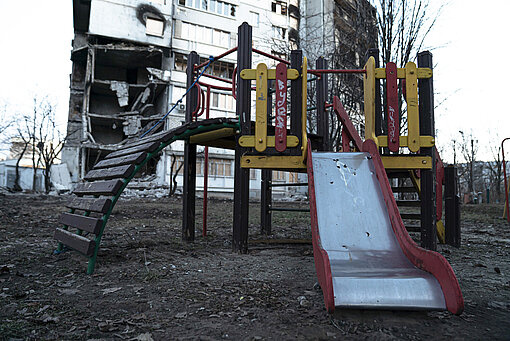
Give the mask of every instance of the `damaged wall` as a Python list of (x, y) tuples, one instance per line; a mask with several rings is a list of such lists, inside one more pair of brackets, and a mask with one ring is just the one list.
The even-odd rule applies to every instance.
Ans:
[[(124, 140), (138, 135), (153, 124), (168, 107), (168, 85), (170, 76), (168, 71), (170, 67), (171, 23), (172, 5), (170, 0), (150, 1), (91, 0), (89, 11), (79, 11), (75, 13), (75, 35), (72, 54), (73, 68), (71, 78), (67, 142), (62, 152), (73, 182), (78, 182), (91, 167)], [(156, 173), (156, 165), (149, 166), (146, 171)], [(82, 16), (88, 16), (88, 20), (83, 20)], [(83, 25), (76, 25), (77, 21)]]

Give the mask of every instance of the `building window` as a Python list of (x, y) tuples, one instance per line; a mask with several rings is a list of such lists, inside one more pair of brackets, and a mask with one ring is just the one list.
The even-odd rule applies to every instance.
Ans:
[(273, 33), (273, 37), (277, 39), (285, 39), (286, 33), (286, 29), (278, 26), (272, 26)]
[(228, 94), (219, 93), (213, 92), (211, 95), (211, 108), (215, 108), (225, 110), (234, 110), (234, 102), (233, 97)]
[(289, 183), (298, 183), (299, 181), (298, 177), (298, 173), (294, 172), (290, 172), (289, 175)]
[(259, 27), (259, 14), (255, 12), (250, 12), (250, 22), (251, 26), (255, 27)]
[(282, 171), (273, 171), (272, 174), (272, 179), (278, 181), (285, 181), (286, 179), (286, 172)]
[(257, 169), (250, 169), (250, 180), (256, 180), (257, 178)]
[(215, 177), (228, 177), (232, 176), (232, 161), (228, 159), (210, 159), (209, 162), (209, 175)]
[(231, 34), (227, 32), (211, 28), (211, 27), (202, 26), (176, 20), (174, 24), (174, 33), (176, 38), (180, 38), (192, 41), (195, 41), (206, 44), (211, 44), (222, 47), (226, 48), (230, 48), (231, 44)]
[(186, 71), (187, 65), (187, 59), (186, 55), (179, 53), (175, 53), (174, 56), (174, 70), (181, 71)]
[(285, 15), (287, 14), (287, 4), (281, 1), (276, 1), (271, 3), (271, 11), (278, 14)]
[(217, 0), (179, 0), (178, 3), (179, 5), (188, 7), (202, 10), (217, 14), (231, 17), (235, 17), (236, 13), (237, 5), (232, 4), (225, 2)]
[(146, 34), (148, 35), (152, 35), (162, 37), (163, 35), (164, 26), (164, 22), (162, 20), (151, 18), (146, 18)]

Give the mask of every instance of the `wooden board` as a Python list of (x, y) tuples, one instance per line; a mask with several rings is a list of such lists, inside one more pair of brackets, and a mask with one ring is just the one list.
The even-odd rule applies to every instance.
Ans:
[(140, 163), (146, 158), (147, 154), (147, 152), (139, 152), (141, 153), (132, 154), (115, 158), (110, 159), (106, 159), (99, 162), (92, 168), (94, 169), (107, 168), (111, 167), (124, 165), (129, 164), (133, 164), (135, 165)]
[(123, 184), (123, 181), (119, 179), (111, 180), (83, 183), (79, 184), (75, 189), (73, 193), (79, 196), (82, 195), (116, 195), (119, 190)]
[(75, 214), (69, 213), (63, 213), (59, 220), (59, 222), (65, 225), (77, 228), (81, 230), (89, 232), (98, 235), (103, 223), (102, 219)]
[(90, 257), (93, 255), (95, 246), (95, 241), (78, 235), (65, 230), (60, 228), (56, 228), (54, 235), (54, 239), (55, 239), (64, 244), (79, 252), (84, 254)]
[(267, 74), (268, 72), (266, 64), (261, 63), (257, 65), (256, 84), (256, 110), (255, 133), (255, 148), (258, 152), (262, 152), (266, 150), (267, 146), (267, 78)]
[(135, 169), (135, 165), (131, 164), (127, 164), (129, 165), (124, 165), (110, 168), (98, 169), (94, 169), (88, 172), (84, 178), (84, 179), (89, 181), (94, 180), (105, 180), (119, 178), (125, 178), (129, 176)]
[(154, 151), (160, 146), (161, 142), (157, 141), (153, 142), (150, 142), (129, 148), (124, 149), (116, 151), (111, 153), (106, 156), (106, 159), (109, 159), (122, 156), (136, 153), (144, 151), (149, 153)]
[(98, 199), (88, 198), (75, 198), (65, 206), (69, 208), (87, 211), (103, 213), (106, 213), (111, 206), (113, 200), (105, 198)]

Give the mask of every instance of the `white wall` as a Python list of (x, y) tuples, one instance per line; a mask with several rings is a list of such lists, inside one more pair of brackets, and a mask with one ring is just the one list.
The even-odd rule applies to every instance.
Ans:
[[(89, 33), (104, 36), (167, 47), (171, 46), (172, 28), (172, 0), (152, 1), (128, 0), (93, 0), (91, 3)], [(141, 22), (137, 16), (137, 7), (141, 5), (146, 5), (151, 6), (158, 10), (165, 17), (163, 34), (161, 37), (153, 35), (146, 34), (146, 27), (145, 23)], [(159, 1), (165, 3), (160, 5)]]

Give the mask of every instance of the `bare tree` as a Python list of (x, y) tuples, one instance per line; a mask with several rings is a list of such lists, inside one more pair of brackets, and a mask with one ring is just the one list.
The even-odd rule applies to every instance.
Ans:
[(490, 144), (489, 148), (491, 152), (492, 156), (492, 160), (486, 163), (486, 167), (489, 172), (489, 183), (490, 189), (493, 194), (493, 198), (498, 202), (502, 199), (502, 189), (501, 189), (503, 182), (503, 163), (502, 159), (500, 139), (498, 135), (499, 134), (495, 134)]
[[(430, 0), (370, 0), (377, 11), (377, 24), (382, 63), (395, 62), (398, 67), (404, 67), (407, 62), (414, 61), (418, 53), (423, 49), (425, 40), (433, 28), (445, 5), (443, 4), (437, 9), (431, 9)], [(407, 130), (407, 109), (401, 83), (398, 90), (400, 113), (400, 130), (401, 134), (405, 134)], [(386, 129), (386, 113), (384, 113), (382, 127), (384, 133)], [(385, 111), (386, 106), (384, 102), (383, 107)]]
[(461, 153), (465, 161), (465, 167), (461, 167), (461, 176), (467, 180), (467, 188), (470, 193), (474, 192), (475, 172), (475, 168), (476, 158), (478, 151), (478, 140), (473, 136), (472, 132), (466, 135), (463, 131), (459, 131), (461, 136), (460, 147)]
[(171, 196), (175, 194), (177, 187), (177, 177), (183, 166), (183, 162), (180, 162), (178, 167), (176, 167), (177, 159), (176, 155), (172, 153), (171, 156), (171, 164), (170, 171), (169, 196)]
[(381, 51), (381, 55), (383, 63), (394, 62), (402, 66), (406, 63), (415, 59), (416, 54), (422, 49), (426, 38), (434, 26), (442, 11), (444, 4), (440, 6), (438, 10), (432, 10), (430, 4), (430, 0), (371, 0), (377, 11), (377, 25), (379, 36), (379, 43)]
[(57, 159), (65, 141), (63, 136), (57, 128), (55, 114), (55, 105), (46, 97), (40, 97), (34, 96), (33, 103), (32, 113), (28, 115), (18, 115), (22, 118), (18, 120), (17, 133), (11, 147), (12, 153), (17, 158), (16, 169), (15, 189), (22, 190), (19, 181), (19, 168), (21, 160), (28, 155), (31, 159), (33, 172), (32, 181), (32, 191), (37, 191), (37, 172), (39, 167), (43, 165), (43, 172), (45, 188), (45, 192), (48, 193), (51, 187), (51, 168)]
[(38, 141), (36, 146), (39, 152), (39, 154), (44, 170), (43, 169), (45, 193), (49, 193), (51, 186), (51, 168), (59, 156), (65, 142), (65, 138), (57, 128), (55, 117), (55, 105), (47, 101), (45, 105), (40, 108), (44, 109), (40, 111), (40, 123), (37, 136)]

